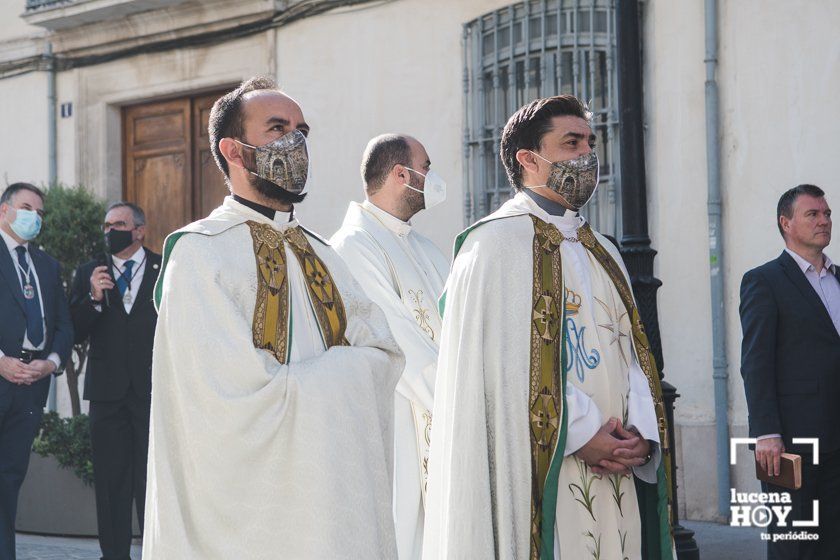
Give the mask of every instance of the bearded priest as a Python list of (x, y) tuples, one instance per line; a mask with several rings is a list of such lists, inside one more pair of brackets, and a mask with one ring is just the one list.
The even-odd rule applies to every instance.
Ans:
[(153, 356), (151, 428), (143, 558), (148, 559), (393, 558), (397, 554), (391, 508), (393, 392), (405, 362), (381, 311), (369, 301), (338, 255), (322, 239), (299, 224), (294, 205), (304, 201), (309, 159), (306, 139), (309, 130), (299, 105), (265, 78), (251, 78), (215, 102), (208, 121), (211, 150), (233, 193), (212, 214), (170, 235), (165, 241), (162, 270), (154, 294), (159, 313)]
[(437, 306), (449, 268), (449, 262), (431, 240), (419, 233), (410, 220), (414, 215), (445, 201), (446, 183), (431, 167), (429, 156), (424, 146), (414, 138), (400, 134), (384, 134), (371, 139), (362, 158), (361, 171), (366, 199), (361, 203), (351, 202), (342, 226), (330, 240), (336, 251), (352, 269), (353, 274), (374, 302), (385, 311), (392, 332), (405, 355), (406, 365), (395, 391), (394, 496), (393, 508), (399, 560), (420, 560), (423, 540), (424, 512), (423, 500), (426, 488), (433, 396), (441, 322)]
[(592, 229), (579, 212), (595, 192), (600, 167), (587, 107), (572, 95), (535, 100), (517, 111), (503, 129), (500, 154), (516, 196), (456, 238), (454, 263), (440, 303), (443, 319), (433, 416), (423, 557), (428, 560), (482, 558), (546, 560), (604, 558), (660, 560), (675, 558), (671, 533), (666, 424), (659, 378), (620, 255), (606, 238)]

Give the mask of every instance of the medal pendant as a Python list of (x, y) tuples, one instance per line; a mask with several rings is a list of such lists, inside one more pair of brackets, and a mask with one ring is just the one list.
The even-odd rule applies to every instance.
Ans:
[(23, 292), (25, 299), (30, 300), (34, 298), (35, 296), (35, 292), (34, 287), (30, 284), (26, 284), (23, 288)]
[(124, 296), (123, 298), (123, 302), (125, 306), (131, 305), (132, 301), (133, 301), (131, 293), (132, 292), (126, 291)]

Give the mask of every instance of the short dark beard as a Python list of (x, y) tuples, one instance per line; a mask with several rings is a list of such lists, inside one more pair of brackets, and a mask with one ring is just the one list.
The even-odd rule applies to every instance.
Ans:
[[(403, 200), (403, 208), (412, 216), (425, 209), (425, 201), (424, 194), (411, 189), (406, 188), (407, 194)], [(409, 173), (410, 178), (408, 184), (416, 189), (423, 190), (423, 181), (419, 185), (415, 183), (423, 178), (421, 177), (414, 178), (415, 173)]]
[(249, 183), (260, 195), (274, 202), (277, 202), (283, 205), (301, 203), (306, 197), (306, 193), (300, 194), (294, 194), (286, 190), (272, 182), (249, 173)]

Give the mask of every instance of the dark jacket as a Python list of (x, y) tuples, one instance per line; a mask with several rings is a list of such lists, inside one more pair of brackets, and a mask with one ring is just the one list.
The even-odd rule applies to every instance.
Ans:
[(740, 311), (743, 334), (741, 370), (744, 381), (749, 412), (750, 437), (776, 433), (781, 434), (787, 451), (797, 453), (811, 453), (811, 446), (792, 446), (793, 437), (819, 437), (820, 453), (840, 449), (840, 337), (823, 303), (795, 261), (786, 251), (780, 257), (746, 273), (742, 279)]
[(150, 398), (152, 353), (157, 316), (152, 300), (154, 286), (160, 270), (161, 256), (146, 249), (146, 261), (142, 281), (130, 313), (126, 313), (117, 288), (109, 291), (110, 306), (102, 304), (101, 311), (97, 311), (90, 299), (90, 277), (94, 268), (105, 264), (102, 260), (88, 262), (77, 269), (74, 277), (70, 303), (76, 342), (91, 341), (84, 387), (84, 398), (88, 400), (111, 401), (125, 397), (130, 389), (140, 397)]
[[(29, 252), (39, 281), (46, 325), (43, 358), (54, 352), (58, 354), (62, 364), (66, 364), (72, 350), (73, 340), (73, 333), (67, 301), (60, 272), (60, 263), (33, 244), (29, 242)], [(13, 260), (18, 255), (11, 255), (4, 241), (0, 237), (0, 349), (6, 355), (14, 357), (20, 356), (26, 328), (25, 304), (18, 273)]]

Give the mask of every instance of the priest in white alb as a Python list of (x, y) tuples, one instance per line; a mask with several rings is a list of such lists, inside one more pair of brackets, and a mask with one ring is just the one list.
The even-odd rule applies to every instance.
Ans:
[(422, 551), (424, 508), (435, 374), (441, 325), (437, 301), (442, 292), (449, 265), (447, 260), (432, 241), (418, 233), (410, 221), (414, 215), (443, 201), (446, 193), (444, 181), (430, 168), (431, 162), (423, 145), (412, 137), (386, 133), (371, 140), (364, 153), (361, 169), (366, 198), (362, 203), (351, 202), (342, 225), (330, 241), (368, 295), (385, 313), (392, 332), (405, 355), (406, 363), (395, 393), (394, 489), (393, 510), (399, 560), (420, 560)]
[(469, 228), (455, 240), (455, 257), (441, 302), (443, 320), (431, 439), (424, 551), (426, 560), (480, 559), (581, 560), (592, 559), (673, 560), (666, 425), (659, 378), (619, 252), (578, 213), (594, 193), (600, 169), (588, 110), (572, 95), (535, 100), (514, 113), (503, 130), (500, 153), (516, 195), (495, 212)]
[(307, 125), (298, 104), (264, 77), (248, 80), (215, 102), (208, 121), (211, 149), (233, 192), (211, 215), (170, 235), (165, 242), (163, 267), (154, 293), (159, 311), (153, 358), (151, 428), (143, 558), (148, 560), (311, 559), (395, 558), (396, 548), (391, 508), (393, 392), (404, 362), (381, 311), (370, 302), (341, 259), (326, 242), (299, 224), (294, 204), (303, 201), (308, 175)]

